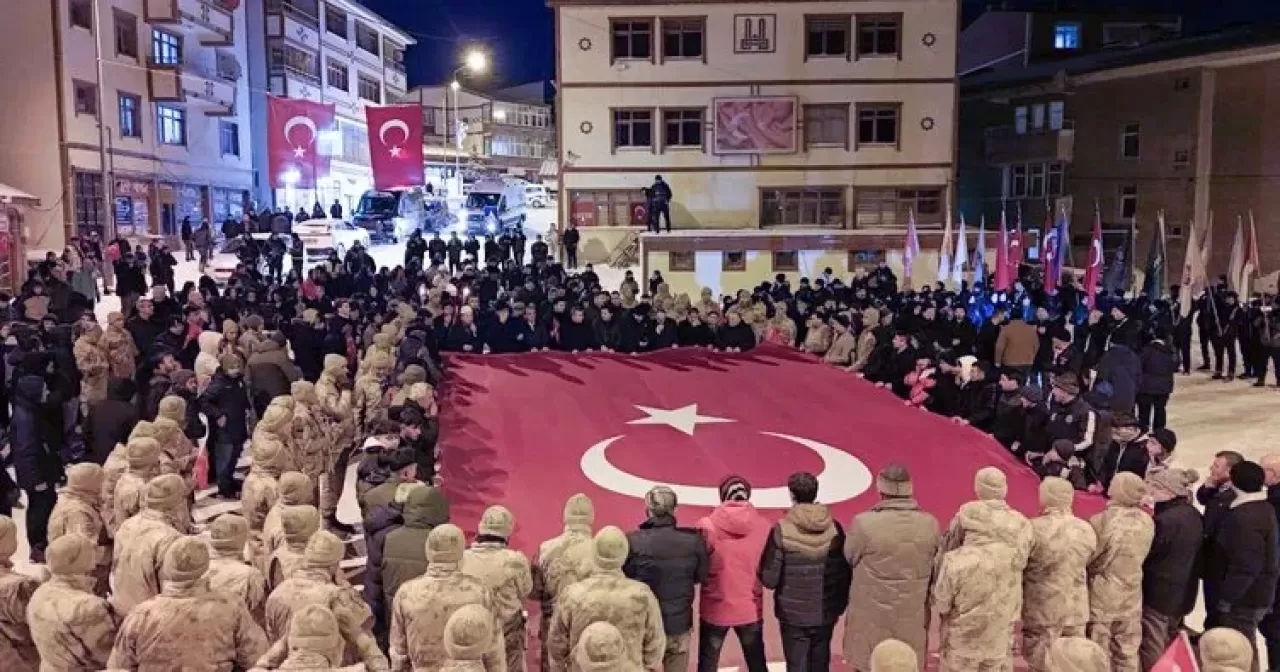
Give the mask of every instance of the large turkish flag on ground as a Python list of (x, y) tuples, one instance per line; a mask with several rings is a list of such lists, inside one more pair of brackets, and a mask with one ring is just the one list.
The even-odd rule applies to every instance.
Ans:
[[(597, 526), (612, 524), (629, 530), (644, 519), (643, 494), (655, 484), (671, 485), (678, 493), (680, 524), (692, 525), (718, 503), (717, 484), (730, 473), (746, 477), (754, 487), (752, 501), (769, 516), (778, 517), (790, 504), (785, 482), (792, 472), (808, 471), (820, 476), (819, 501), (830, 504), (842, 525), (877, 501), (875, 473), (893, 461), (909, 468), (920, 504), (945, 526), (961, 504), (974, 498), (973, 477), (978, 468), (994, 464), (1009, 474), (1009, 502), (1029, 517), (1038, 513), (1038, 478), (987, 435), (921, 410), (907, 407), (891, 393), (800, 353), (779, 347), (762, 347), (745, 354), (721, 354), (702, 349), (676, 349), (641, 356), (549, 353), (450, 357), (441, 393), (441, 473), (455, 521), (471, 534), (486, 505), (505, 504), (518, 518), (513, 544), (529, 552), (562, 529), (562, 503), (575, 492), (587, 493), (595, 502)], [(1080, 497), (1081, 513), (1100, 510), (1097, 499)]]
[(311, 101), (268, 96), (268, 150), (270, 181), (274, 187), (314, 188), (318, 179), (329, 174), (329, 157), (319, 153), (319, 133), (333, 125), (335, 113), (333, 105), (316, 103)]
[(421, 104), (366, 106), (365, 110), (369, 136), (370, 153), (375, 189), (389, 189), (424, 185), (423, 118)]

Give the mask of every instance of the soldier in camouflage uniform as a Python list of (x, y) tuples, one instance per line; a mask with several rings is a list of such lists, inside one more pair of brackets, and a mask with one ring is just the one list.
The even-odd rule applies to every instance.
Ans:
[(116, 535), (112, 572), (112, 606), (123, 617), (145, 600), (160, 593), (161, 587), (158, 579), (167, 548), (184, 536), (177, 528), (181, 507), (185, 506), (186, 488), (180, 477), (172, 474), (164, 474), (147, 483), (145, 510), (121, 524)]
[(346, 667), (342, 666), (343, 646), (338, 621), (328, 608), (318, 605), (305, 605), (292, 617), (287, 638), (288, 654), (284, 661), (274, 669), (291, 670), (303, 670), (307, 672), (364, 672), (365, 666), (359, 665)]
[(250, 668), (268, 647), (264, 634), (241, 603), (232, 596), (209, 591), (200, 580), (210, 565), (207, 545), (193, 537), (184, 537), (171, 544), (167, 550), (159, 573), (164, 591), (136, 606), (122, 622), (108, 665), (109, 668), (129, 670), (221, 670)]
[(281, 514), (288, 506), (316, 505), (314, 483), (304, 473), (297, 471), (283, 472), (278, 481), (277, 497), (274, 504), (266, 514), (262, 528), (261, 540), (264, 556), (269, 557), (285, 542), (281, 522)]
[(272, 667), (280, 664), (287, 657), (289, 648), (287, 639), (297, 615), (308, 605), (319, 605), (328, 609), (337, 620), (341, 638), (333, 640), (343, 644), (343, 649), (337, 657), (338, 661), (361, 661), (369, 672), (384, 672), (389, 669), (387, 659), (378, 648), (371, 631), (373, 616), (355, 588), (335, 582), (344, 552), (343, 542), (329, 532), (319, 531), (314, 534), (306, 546), (303, 564), (269, 596), (266, 605), (267, 635), (275, 643), (259, 663), (260, 667)]
[(1089, 595), (1088, 637), (1106, 651), (1113, 672), (1138, 672), (1141, 637), (1142, 568), (1154, 537), (1154, 521), (1140, 506), (1146, 494), (1146, 487), (1141, 477), (1123, 471), (1113, 479), (1108, 490), (1109, 502), (1106, 510), (1089, 519), (1098, 539), (1098, 548), (1088, 567)]
[(161, 445), (162, 451), (176, 473), (183, 477), (194, 491), (193, 473), (197, 446), (185, 434), (187, 403), (183, 398), (175, 395), (169, 395), (162, 398), (159, 405), (158, 415), (155, 421), (157, 432), (156, 439)]
[(264, 547), (263, 530), (267, 515), (278, 499), (279, 477), (289, 467), (285, 444), (277, 433), (287, 427), (292, 418), (281, 407), (266, 410), (254, 432), (251, 443), (252, 463), (241, 492), (241, 513), (250, 525), (249, 558), (251, 562), (265, 570), (266, 558), (271, 557)]
[(355, 381), (352, 399), (358, 433), (358, 441), (362, 441), (366, 438), (386, 433), (389, 425), (388, 417), (389, 401), (387, 394), (394, 365), (394, 360), (391, 355), (380, 352), (375, 352), (361, 363), (366, 364), (364, 372)]
[(225, 514), (215, 519), (210, 527), (210, 544), (212, 551), (209, 569), (205, 576), (205, 581), (211, 591), (237, 596), (260, 626), (264, 623), (263, 610), (267, 594), (265, 577), (260, 570), (247, 563), (244, 558), (249, 532), (248, 522), (242, 517), (234, 514)]
[(103, 337), (103, 343), (107, 353), (109, 369), (109, 379), (129, 380), (134, 378), (136, 371), (136, 363), (139, 352), (131, 334), (125, 327), (125, 318), (121, 312), (111, 312), (108, 316), (108, 324)]
[(357, 367), (357, 378), (363, 376), (368, 370), (378, 355), (383, 355), (394, 360), (395, 335), (398, 330), (393, 325), (384, 325), (383, 330), (373, 337), (373, 343), (363, 352)]
[(73, 351), (76, 368), (81, 377), (81, 389), (80, 400), (83, 405), (106, 399), (110, 365), (108, 356), (103, 339), (103, 331), (97, 324), (93, 324), (74, 342)]
[(976, 501), (961, 507), (955, 519), (964, 539), (962, 547), (944, 553), (933, 593), (933, 609), (940, 617), (940, 672), (1005, 672), (1011, 669), (1010, 625), (1016, 614), (1016, 598), (1021, 582), (1018, 552), (1006, 542), (1000, 529), (1000, 511)]
[(295, 570), (305, 565), (305, 555), (309, 541), (320, 529), (320, 519), (318, 511), (315, 507), (306, 505), (285, 508), (281, 515), (281, 522), (285, 543), (274, 552), (265, 564), (264, 574), (268, 581), (268, 591), (273, 590), (291, 577)]
[[(465, 548), (465, 537), (459, 528), (451, 524), (436, 526), (429, 534), (426, 546), (428, 569), (424, 575), (402, 585), (395, 595), (391, 611), (390, 656), (393, 669), (399, 672), (435, 672), (445, 664), (447, 656), (444, 646), (444, 631), (449, 618), (460, 608), (469, 604), (477, 604), (496, 615), (494, 593), (478, 580), (462, 573), (459, 568)], [(489, 644), (483, 657), (486, 672), (507, 672), (503, 644), (496, 634), (502, 630), (495, 617)]]
[(111, 519), (117, 529), (126, 520), (142, 510), (147, 484), (152, 479), (161, 474), (160, 465), (160, 444), (154, 439), (150, 438), (130, 439), (126, 447), (127, 471), (120, 476), (115, 488)]
[(345, 484), (349, 459), (355, 444), (356, 429), (352, 401), (352, 394), (346, 359), (339, 355), (329, 354), (324, 357), (322, 373), (315, 387), (318, 409), (329, 429), (331, 440), (332, 458), (326, 461), (327, 472), (320, 482), (320, 509), (324, 518), (332, 524), (336, 522), (336, 511)]
[(1092, 527), (1072, 513), (1074, 489), (1068, 481), (1055, 477), (1048, 477), (1040, 485), (1041, 515), (1031, 520), (1034, 536), (1032, 551), (1023, 575), (1024, 601), (1022, 615), (1023, 653), (1032, 672), (1043, 672), (1045, 655), (1049, 644), (1062, 637), (1083, 637), (1089, 614), (1087, 566), (1097, 547), (1097, 539)]
[(1083, 637), (1065, 637), (1053, 641), (1047, 648), (1045, 658), (1045, 669), (1049, 672), (1109, 672), (1106, 655), (1098, 645)]
[[(114, 520), (115, 493), (120, 479), (128, 469), (129, 464), (126, 456), (127, 444), (118, 444), (108, 456), (103, 465), (104, 474), (102, 488), (99, 499), (99, 504), (101, 516), (110, 536), (114, 537), (115, 531), (123, 521)], [(154, 438), (156, 434), (155, 425), (149, 421), (139, 421), (134, 427), (127, 441), (132, 441), (142, 438)]]
[(648, 586), (641, 582), (626, 578), (621, 569), (629, 554), (629, 544), (624, 532), (610, 525), (597, 533), (593, 541), (594, 568), (591, 575), (563, 588), (558, 597), (547, 645), (551, 668), (557, 670), (568, 669), (573, 652), (579, 645), (583, 631), (591, 624), (602, 621), (610, 623), (621, 632), (625, 645), (625, 661), (651, 671), (662, 666), (666, 647), (666, 641), (659, 603)]
[(634, 663), (628, 655), (625, 640), (618, 628), (605, 620), (588, 625), (583, 631), (573, 652), (573, 669), (579, 672), (644, 672), (645, 668)]
[(877, 644), (872, 650), (869, 660), (869, 672), (920, 672), (919, 657), (914, 648), (901, 640), (893, 639), (886, 639)]
[[(444, 631), (444, 646), (447, 657), (446, 663), (440, 668), (441, 672), (486, 672), (484, 658), (492, 645), (496, 634), (494, 630), (495, 616), (482, 606), (477, 604), (469, 604), (461, 607), (447, 620)], [(523, 670), (523, 663), (518, 667), (507, 670)]]
[(296, 468), (309, 477), (315, 489), (314, 501), (318, 506), (320, 485), (329, 469), (328, 462), (332, 456), (332, 438), (318, 408), (318, 400), (314, 383), (304, 380), (291, 383), (291, 395), (295, 402), (291, 436), (295, 451)]
[(112, 543), (102, 519), (99, 501), (104, 476), (104, 472), (100, 466), (89, 462), (72, 465), (66, 472), (67, 485), (60, 495), (48, 522), (50, 542), (70, 533), (80, 534), (94, 544), (97, 550), (97, 561), (92, 573), (96, 582), (94, 592), (101, 596), (107, 595), (112, 553)]
[(28, 626), (26, 612), (29, 601), (39, 585), (39, 581), (13, 570), (11, 558), (17, 551), (18, 540), (16, 523), (8, 516), (0, 516), (0, 670), (19, 672), (35, 672), (40, 666), (40, 658)]
[(97, 562), (97, 550), (92, 541), (76, 533), (52, 540), (47, 550), (46, 558), (51, 576), (50, 580), (36, 589), (27, 608), (26, 618), (45, 670), (97, 670), (106, 668), (120, 622), (106, 599), (92, 593), (95, 581), (91, 575)]
[(530, 563), (524, 554), (507, 546), (515, 524), (514, 517), (504, 506), (491, 506), (485, 511), (479, 524), (478, 534), (471, 548), (464, 553), (462, 567), (465, 574), (475, 577), (492, 590), (496, 599), (497, 619), (502, 623), (508, 671), (522, 670), (525, 656), (525, 619), (523, 605), (533, 589)]
[(592, 569), (594, 506), (586, 495), (579, 493), (570, 497), (566, 502), (563, 514), (564, 530), (562, 534), (541, 544), (532, 567), (533, 581), (533, 597), (539, 601), (541, 610), (539, 629), (540, 653), (540, 671), (546, 672), (550, 671), (547, 647), (550, 625), (559, 593), (566, 586), (589, 575)]

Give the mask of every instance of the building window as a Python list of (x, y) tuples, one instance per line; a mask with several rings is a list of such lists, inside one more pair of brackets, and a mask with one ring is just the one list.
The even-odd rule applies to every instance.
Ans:
[(156, 112), (157, 134), (159, 143), (167, 145), (186, 145), (186, 135), (185, 110), (178, 107), (162, 104), (156, 104)]
[(772, 264), (773, 272), (798, 272), (799, 268), (798, 251), (774, 251), (772, 255)]
[(326, 60), (326, 80), (329, 87), (341, 90), (345, 92), (349, 92), (349, 71), (347, 65), (339, 61), (331, 58)]
[(671, 272), (692, 272), (696, 271), (696, 253), (692, 251), (671, 251), (668, 255), (668, 270)]
[(134, 15), (114, 9), (115, 41), (115, 55), (138, 59), (138, 40), (137, 19)]
[(663, 147), (683, 147), (700, 148), (703, 144), (704, 110), (700, 109), (664, 109), (662, 113), (664, 129)]
[(850, 54), (849, 43), (851, 16), (806, 16), (806, 38), (805, 51), (806, 57), (821, 57), (842, 56), (847, 58)]
[(705, 24), (705, 19), (698, 17), (684, 17), (680, 18), (665, 18), (661, 20), (662, 36), (662, 55), (664, 59), (703, 59), (705, 54), (704, 46)]
[(356, 20), (355, 29), (357, 47), (375, 56), (380, 55), (379, 48), (379, 36), (376, 30)]
[(1054, 38), (1054, 48), (1060, 50), (1075, 50), (1081, 47), (1080, 40), (1081, 24), (1077, 22), (1059, 22), (1055, 25)]
[(1015, 134), (1022, 135), (1027, 132), (1028, 118), (1028, 108), (1025, 106), (1018, 106), (1015, 110)]
[(858, 15), (857, 20), (857, 51), (858, 57), (896, 56), (900, 54), (900, 32), (901, 15)]
[(1046, 180), (1046, 165), (1039, 163), (1028, 165), (1028, 195), (1032, 197), (1043, 197), (1045, 194)]
[(1124, 185), (1120, 187), (1119, 214), (1121, 219), (1129, 220), (1136, 217), (1138, 206), (1138, 190), (1136, 185)]
[(1122, 126), (1121, 135), (1121, 150), (1122, 158), (1139, 158), (1140, 154), (1140, 125), (1137, 123), (1127, 123)]
[(83, 115), (93, 116), (96, 117), (98, 113), (98, 93), (97, 86), (92, 83), (75, 80), (73, 81), (75, 110), (76, 116)]
[(575, 190), (570, 193), (570, 218), (578, 227), (604, 226), (627, 227), (644, 227), (649, 223), (645, 195), (638, 188), (624, 190)]
[(614, 148), (653, 148), (653, 112), (649, 110), (614, 110)]
[(803, 106), (805, 139), (806, 147), (829, 146), (839, 146), (848, 148), (849, 128), (849, 106), (842, 104), (811, 104)]
[(182, 42), (180, 37), (160, 30), (153, 30), (151, 59), (153, 63), (160, 65), (178, 65), (182, 63)]
[(653, 54), (653, 21), (649, 19), (611, 19), (611, 61), (624, 60), (652, 60)]
[(853, 273), (861, 270), (869, 273), (878, 267), (887, 260), (887, 255), (885, 250), (849, 250), (847, 257), (847, 271)]
[(92, 231), (101, 232), (103, 227), (102, 207), (103, 191), (101, 174), (93, 173), (78, 172), (74, 173), (74, 190), (76, 230), (79, 235), (84, 235)]
[(907, 226), (909, 213), (914, 213), (918, 226), (937, 226), (943, 223), (943, 189), (939, 187), (892, 187), (884, 188), (856, 189), (855, 228), (903, 228)]
[(141, 97), (132, 94), (118, 93), (119, 130), (122, 138), (142, 138), (141, 119)]
[(1049, 103), (1048, 107), (1049, 121), (1049, 128), (1052, 130), (1061, 130), (1064, 125), (1065, 103), (1062, 101), (1054, 101)]
[(1046, 107), (1044, 103), (1038, 103), (1031, 106), (1031, 126), (1033, 130), (1039, 131), (1044, 128)]
[(400, 47), (390, 39), (384, 38), (382, 47), (383, 51), (383, 58), (385, 66), (402, 73), (405, 73), (404, 56), (404, 49)]
[(69, 0), (69, 18), (71, 26), (87, 29), (92, 31), (93, 27), (93, 21), (91, 0)]
[(238, 124), (226, 121), (219, 121), (219, 131), (220, 151), (222, 155), (240, 156), (240, 149)]
[(1190, 162), (1190, 155), (1188, 150), (1182, 149), (1184, 150), (1175, 150), (1174, 153), (1173, 162), (1175, 167), (1179, 168), (1188, 166)]
[(1009, 167), (1009, 179), (1006, 193), (1009, 197), (1016, 198), (1023, 198), (1027, 196), (1028, 191), (1027, 168), (1026, 164), (1017, 164)]
[(268, 51), (268, 60), (271, 70), (284, 71), (299, 75), (318, 84), (320, 80), (320, 63), (318, 57), (315, 53), (296, 47), (290, 44), (271, 44)]
[(368, 77), (362, 74), (358, 74), (358, 96), (362, 99), (381, 105), (382, 99), (381, 83), (375, 78)]
[(1062, 196), (1065, 190), (1065, 166), (1063, 163), (1056, 162), (1047, 164), (1047, 196)]
[(331, 4), (327, 4), (325, 10), (325, 27), (328, 33), (347, 39), (349, 34), (348, 19), (348, 15), (340, 9)]
[(1191, 79), (1187, 76), (1181, 76), (1174, 79), (1174, 91), (1186, 91), (1191, 89)]
[(745, 252), (739, 251), (726, 251), (722, 253), (722, 271), (746, 271), (746, 259)]
[(858, 120), (857, 142), (859, 146), (864, 145), (897, 145), (899, 138), (899, 129), (900, 105), (894, 104), (873, 104), (869, 105), (859, 105), (857, 110)]
[(817, 188), (767, 189), (761, 191), (761, 227), (810, 227), (843, 228), (845, 224), (845, 189), (841, 187), (815, 187)]

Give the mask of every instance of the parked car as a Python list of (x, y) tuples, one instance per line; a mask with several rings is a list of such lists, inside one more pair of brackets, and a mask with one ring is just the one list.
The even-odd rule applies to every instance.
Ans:
[(294, 231), (303, 241), (305, 253), (308, 258), (317, 257), (327, 257), (330, 251), (336, 251), (340, 258), (358, 242), (368, 248), (371, 244), (371, 235), (368, 231), (345, 220), (326, 218), (309, 220), (294, 223)]

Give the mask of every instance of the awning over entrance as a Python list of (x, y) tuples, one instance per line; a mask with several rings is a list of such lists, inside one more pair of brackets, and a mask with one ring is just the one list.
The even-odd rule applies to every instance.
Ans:
[(27, 193), (6, 184), (0, 183), (0, 203), (7, 204), (14, 204), (27, 206), (40, 204), (40, 199)]

